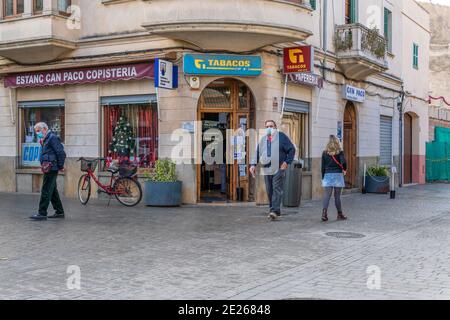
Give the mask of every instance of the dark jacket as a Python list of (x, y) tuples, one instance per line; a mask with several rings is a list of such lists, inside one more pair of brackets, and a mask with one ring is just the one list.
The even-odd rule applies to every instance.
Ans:
[(59, 137), (54, 133), (49, 130), (42, 143), (42, 151), (40, 159), (41, 164), (44, 162), (52, 162), (52, 171), (58, 171), (64, 168), (65, 161), (66, 157), (66, 152), (65, 154), (64, 148)]
[[(287, 135), (282, 132), (278, 131), (276, 139), (278, 139), (279, 149), (279, 163), (280, 167), (285, 161), (288, 165), (292, 163), (294, 159), (296, 150), (295, 147)], [(270, 147), (272, 142), (268, 141), (268, 137), (264, 136), (261, 140), (258, 146), (256, 155), (256, 159), (252, 159), (252, 165), (256, 165), (260, 161), (261, 153), (261, 148), (267, 149), (271, 149)], [(269, 164), (264, 164), (264, 167), (270, 167), (272, 163), (267, 163)]]
[[(325, 151), (324, 150), (322, 157), (322, 179), (323, 179), (326, 173), (342, 173), (343, 171), (341, 167), (333, 160), (332, 156), (328, 155), (329, 154)], [(347, 163), (343, 152), (342, 152), (335, 156), (335, 157), (338, 162), (342, 165), (345, 171), (347, 170)]]

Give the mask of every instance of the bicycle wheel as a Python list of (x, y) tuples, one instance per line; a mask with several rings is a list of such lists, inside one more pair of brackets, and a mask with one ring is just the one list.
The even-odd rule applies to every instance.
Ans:
[(116, 193), (115, 196), (118, 201), (122, 204), (128, 207), (132, 207), (137, 205), (141, 201), (142, 197), (142, 190), (141, 186), (139, 182), (131, 178), (124, 177), (122, 178), (118, 178), (114, 183), (113, 189)]
[(91, 192), (91, 179), (88, 174), (85, 174), (80, 177), (78, 185), (78, 197), (80, 201), (83, 205), (87, 204), (90, 198)]

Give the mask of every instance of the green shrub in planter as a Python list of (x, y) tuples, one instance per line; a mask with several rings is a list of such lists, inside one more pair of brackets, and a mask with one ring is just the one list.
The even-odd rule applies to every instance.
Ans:
[(176, 168), (176, 164), (172, 161), (168, 159), (161, 159), (156, 161), (154, 172), (145, 174), (145, 184), (144, 201), (147, 206), (180, 206), (181, 202), (182, 182), (177, 180)]
[(370, 193), (389, 193), (390, 189), (390, 185), (389, 172), (387, 167), (379, 166), (372, 166), (367, 169), (365, 181), (365, 192)]

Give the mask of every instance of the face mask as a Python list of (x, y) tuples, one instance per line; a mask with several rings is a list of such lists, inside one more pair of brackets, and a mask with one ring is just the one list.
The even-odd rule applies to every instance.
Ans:
[(42, 131), (36, 134), (36, 135), (38, 139), (43, 139), (44, 137), (44, 135)]
[(267, 135), (271, 136), (275, 133), (274, 128), (268, 128), (266, 129)]

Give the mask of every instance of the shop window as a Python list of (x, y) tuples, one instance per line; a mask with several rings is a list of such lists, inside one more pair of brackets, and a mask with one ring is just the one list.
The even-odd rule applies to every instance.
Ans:
[(24, 13), (24, 0), (4, 0), (4, 16), (7, 17), (12, 17), (20, 15)]
[[(148, 103), (139, 104), (124, 104), (116, 105), (112, 104), (103, 106), (104, 126), (104, 155), (111, 160), (118, 160), (128, 158), (141, 168), (148, 168), (153, 167), (158, 157), (158, 115), (156, 103)], [(117, 145), (117, 140), (119, 137), (128, 139), (122, 140), (123, 144)], [(120, 128), (122, 133), (118, 133), (116, 128)]]
[(34, 129), (35, 123), (44, 122), (48, 125), (49, 129), (58, 135), (63, 143), (64, 142), (65, 136), (64, 105), (58, 101), (50, 101), (48, 102), (43, 102), (19, 103), (20, 109), (21, 124), (20, 145), (21, 145), (20, 152), (21, 150), (20, 163), (21, 167), (39, 167), (39, 158), (41, 146), (35, 134)]
[(286, 112), (283, 117), (281, 129), (291, 140), (294, 145), (295, 145), (296, 149), (295, 159), (300, 160), (304, 160), (304, 165), (303, 170), (308, 171), (311, 165), (310, 163), (309, 144), (309, 122), (308, 117), (310, 116), (306, 113), (290, 112)]
[(239, 95), (239, 109), (246, 109), (250, 108), (254, 106), (253, 95), (250, 90), (245, 84), (241, 83), (238, 85)]

